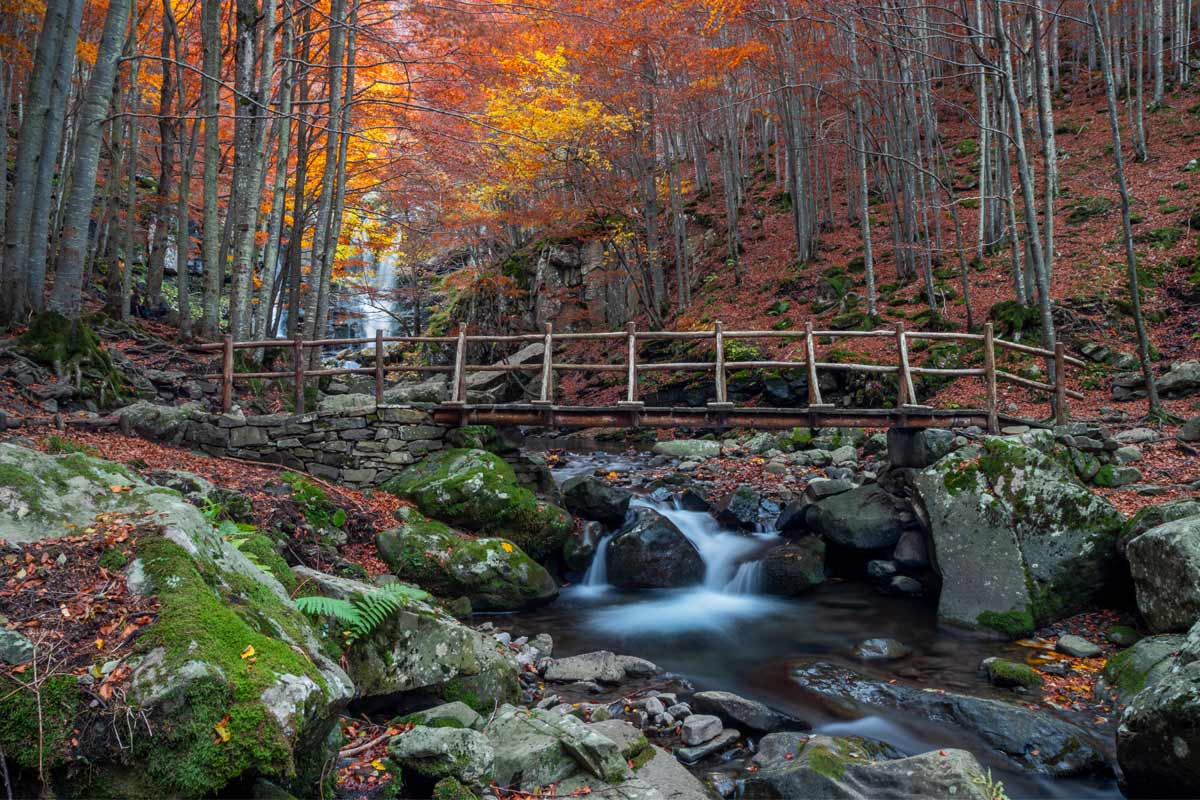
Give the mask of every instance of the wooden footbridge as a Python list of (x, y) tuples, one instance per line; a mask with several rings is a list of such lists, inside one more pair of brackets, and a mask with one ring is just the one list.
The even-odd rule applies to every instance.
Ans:
[[(288, 339), (236, 342), (228, 335), (223, 342), (201, 345), (202, 350), (222, 352), (222, 403), (225, 410), (231, 408), (235, 380), (278, 379), (293, 381), (297, 413), (304, 412), (304, 385), (309, 378), (339, 375), (373, 375), (376, 401), (381, 404), (390, 374), (450, 374), (450, 399), (436, 405), (435, 420), (448, 425), (486, 424), (561, 427), (690, 427), (694, 428), (887, 427), (963, 427), (974, 425), (996, 432), (1002, 422), (1021, 421), (998, 412), (997, 383), (1005, 382), (1045, 394), (1057, 423), (1069, 420), (1068, 398), (1083, 399), (1066, 385), (1067, 366), (1084, 367), (1085, 362), (1066, 355), (1061, 341), (1051, 350), (996, 338), (989, 322), (981, 333), (907, 331), (902, 323), (891, 329), (864, 331), (815, 330), (810, 322), (800, 331), (725, 330), (719, 321), (712, 329), (695, 331), (639, 331), (631, 322), (624, 331), (555, 333), (548, 323), (541, 334), (430, 336), (386, 336), (379, 332), (374, 338)], [(735, 370), (806, 370), (808, 390), (807, 404), (803, 407), (777, 408), (738, 406), (728, 400), (727, 378)], [(898, 390), (894, 408), (872, 409), (837, 408), (823, 400), (817, 377), (825, 370), (897, 375)], [(712, 374), (715, 396), (699, 407), (652, 407), (639, 400), (638, 376), (655, 372)], [(625, 380), (625, 399), (611, 406), (581, 406), (556, 402), (557, 375), (571, 371), (623, 373)], [(468, 398), (468, 375), (479, 372), (537, 373), (538, 399), (528, 402), (477, 405)], [(923, 375), (983, 379), (984, 407), (940, 409), (919, 403), (912, 378)], [(910, 344), (915, 341), (967, 342), (982, 349), (983, 366), (974, 368), (939, 368), (910, 364)], [(849, 338), (886, 339), (895, 362), (890, 364), (818, 361), (816, 342)], [(800, 360), (726, 360), (728, 340), (786, 340), (804, 343)], [(667, 363), (641, 361), (640, 344), (655, 341), (711, 342), (713, 360)], [(474, 343), (524, 345), (543, 343), (541, 363), (468, 363), (468, 347)], [(310, 350), (374, 345), (373, 367), (308, 368)], [(291, 351), (292, 371), (236, 372), (235, 351), (285, 347)], [(1052, 366), (1052, 384), (1019, 376), (997, 368), (997, 352), (1009, 351), (1046, 358)], [(434, 345), (454, 349), (451, 364), (386, 364), (388, 345)], [(595, 341), (610, 342), (617, 360), (607, 363), (575, 363), (555, 360), (556, 346)]]

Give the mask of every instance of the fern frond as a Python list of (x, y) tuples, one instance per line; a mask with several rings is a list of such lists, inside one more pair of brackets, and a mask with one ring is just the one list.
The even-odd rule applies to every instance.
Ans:
[(355, 605), (345, 600), (320, 596), (309, 596), (294, 599), (296, 606), (304, 613), (310, 616), (327, 616), (332, 617), (342, 625), (352, 630), (361, 624), (362, 620), (359, 612)]

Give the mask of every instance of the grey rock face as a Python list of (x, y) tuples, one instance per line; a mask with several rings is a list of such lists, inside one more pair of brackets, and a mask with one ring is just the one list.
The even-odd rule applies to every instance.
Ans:
[(637, 508), (630, 523), (619, 531), (609, 545), (607, 562), (609, 579), (614, 585), (626, 588), (668, 588), (688, 585), (700, 582), (704, 576), (705, 566), (696, 548), (671, 521), (651, 508)]
[(789, 719), (762, 703), (726, 691), (703, 691), (693, 695), (689, 704), (691, 709), (697, 712), (716, 716), (729, 725), (761, 732), (773, 731), (785, 724)]
[(1127, 546), (1127, 555), (1135, 584), (1139, 609), (1152, 630), (1162, 632), (1188, 630), (1200, 616), (1200, 516), (1193, 516), (1165, 523), (1131, 540)]
[(562, 486), (562, 493), (565, 505), (569, 511), (586, 519), (599, 521), (614, 526), (622, 524), (628, 511), (632, 494), (627, 490), (610, 485), (601, 479), (590, 475), (579, 475), (566, 480)]
[(807, 520), (810, 529), (820, 534), (832, 544), (855, 550), (871, 550), (895, 546), (907, 524), (904, 508), (878, 484), (870, 484), (826, 498), (815, 504), (808, 513)]

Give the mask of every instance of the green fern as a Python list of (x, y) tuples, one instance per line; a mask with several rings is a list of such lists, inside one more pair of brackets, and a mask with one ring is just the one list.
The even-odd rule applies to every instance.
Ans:
[(331, 617), (342, 627), (347, 647), (358, 639), (369, 636), (390, 617), (413, 600), (426, 600), (429, 594), (415, 587), (398, 583), (387, 585), (366, 594), (352, 596), (349, 600), (319, 596), (300, 597), (295, 600), (297, 607), (305, 614), (315, 617)]
[(217, 524), (217, 533), (224, 539), (232, 544), (253, 564), (260, 569), (266, 572), (271, 572), (252, 551), (247, 549), (243, 546), (249, 538), (257, 533), (257, 527), (244, 523), (237, 523), (227, 520)]

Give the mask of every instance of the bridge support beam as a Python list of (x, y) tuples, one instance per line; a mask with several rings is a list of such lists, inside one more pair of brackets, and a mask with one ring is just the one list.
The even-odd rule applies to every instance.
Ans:
[(892, 427), (887, 430), (887, 444), (888, 460), (891, 466), (904, 468), (923, 469), (931, 465), (952, 450), (955, 435), (952, 431), (942, 428)]

